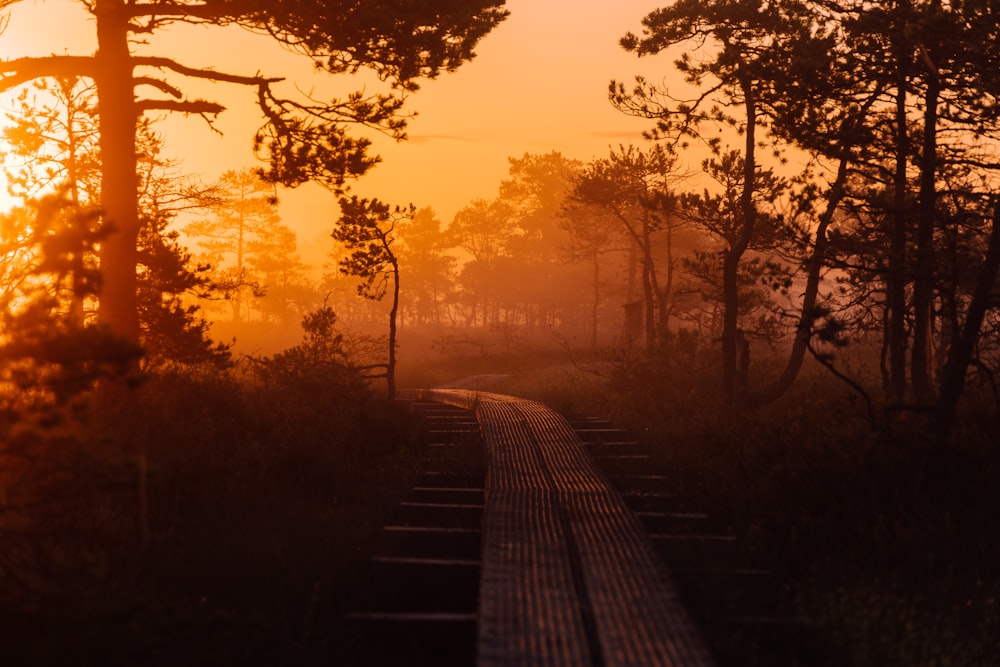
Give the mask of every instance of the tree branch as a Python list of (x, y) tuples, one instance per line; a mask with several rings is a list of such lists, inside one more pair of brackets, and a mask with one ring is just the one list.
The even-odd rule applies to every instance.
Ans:
[(859, 383), (838, 370), (831, 361), (829, 357), (821, 353), (812, 345), (810, 341), (807, 345), (807, 349), (816, 361), (817, 361), (838, 379), (846, 384), (859, 395), (861, 396), (865, 403), (869, 423), (873, 432), (878, 432), (878, 422), (875, 411), (874, 402), (865, 388)]
[(183, 99), (183, 93), (177, 88), (161, 80), (151, 77), (142, 76), (134, 78), (134, 85), (138, 86), (143, 85), (147, 85), (155, 88), (177, 99)]
[(162, 2), (136, 3), (130, 3), (127, 15), (131, 18), (148, 18), (154, 21), (161, 20), (183, 20), (192, 18), (209, 21), (217, 21), (229, 17), (235, 20), (231, 13), (225, 11), (218, 7), (213, 7), (206, 4), (191, 4), (180, 2), (160, 1)]
[(49, 77), (64, 77), (79, 76), (93, 78), (95, 71), (95, 62), (92, 56), (54, 56), (20, 58), (0, 63), (0, 91), (6, 91), (38, 78)]
[(226, 109), (224, 106), (217, 103), (204, 100), (163, 100), (141, 99), (136, 101), (136, 107), (140, 113), (151, 110), (158, 110), (171, 111), (204, 115), (217, 115)]
[(137, 57), (132, 60), (138, 66), (144, 66), (170, 70), (185, 76), (219, 82), (261, 87), (266, 87), (273, 83), (283, 81), (284, 77), (243, 76), (230, 74), (209, 69), (188, 67), (179, 63), (173, 59), (161, 57)]

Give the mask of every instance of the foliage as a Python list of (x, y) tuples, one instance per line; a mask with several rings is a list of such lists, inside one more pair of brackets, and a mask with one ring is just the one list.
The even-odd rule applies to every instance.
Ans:
[[(20, 458), (6, 439), (0, 450), (4, 494), (0, 523), (0, 611), (19, 638), (0, 647), (5, 664), (66, 664), (85, 652), (109, 664), (134, 664), (155, 660), (175, 664), (238, 661), (307, 664), (351, 662), (341, 651), (348, 632), (342, 609), (345, 597), (356, 595), (357, 567), (387, 516), (411, 482), (416, 440), (414, 427), (396, 406), (379, 401), (363, 390), (347, 392), (333, 386), (316, 397), (318, 386), (307, 377), (278, 384), (256, 383), (236, 373), (181, 371), (153, 375), (138, 390), (139, 398), (128, 411), (98, 412), (86, 430), (75, 429), (75, 437), (33, 443)], [(140, 540), (134, 482), (139, 450), (145, 452), (149, 470), (150, 532), (147, 543)]]
[[(675, 185), (679, 180), (677, 154), (658, 145), (645, 152), (630, 145), (611, 152), (607, 158), (593, 160), (576, 176), (569, 200), (573, 205), (591, 207), (607, 215), (620, 234), (627, 238), (634, 254), (630, 259), (641, 264), (642, 299), (645, 312), (644, 333), (647, 351), (655, 349), (665, 338), (670, 318), (676, 307), (674, 283), (675, 260), (673, 242), (681, 221), (675, 213), (676, 203)], [(630, 266), (630, 273), (635, 274), (635, 268)]]
[(323, 402), (326, 397), (341, 394), (364, 394), (364, 378), (349, 354), (343, 335), (337, 328), (337, 316), (328, 305), (304, 316), (302, 320), (303, 338), (301, 343), (264, 361), (264, 373), (268, 380), (278, 385), (301, 393), (301, 400)]
[(208, 323), (200, 306), (185, 302), (185, 297), (191, 295), (202, 296), (212, 291), (206, 265), (194, 264), (191, 254), (180, 244), (178, 231), (167, 229), (172, 219), (168, 213), (157, 217), (150, 217), (140, 236), (139, 249), (140, 254), (139, 313), (142, 343), (147, 367), (168, 364), (194, 365), (205, 364), (224, 366), (231, 363), (230, 344), (212, 341)]
[[(79, 3), (92, 15), (98, 46), (93, 56), (58, 55), (16, 58), (0, 64), (0, 92), (46, 77), (87, 77), (96, 86), (101, 152), (102, 212), (119, 230), (112, 241), (101, 246), (101, 269), (109, 280), (99, 303), (99, 317), (118, 334), (137, 342), (139, 335), (135, 251), (140, 228), (138, 191), (125, 186), (138, 171), (136, 129), (145, 113), (160, 111), (192, 113), (211, 118), (225, 108), (216, 102), (187, 97), (177, 79), (241, 85), (253, 89), (266, 123), (254, 136), (254, 148), (269, 163), (261, 172), (269, 181), (293, 186), (314, 180), (341, 194), (347, 180), (365, 173), (378, 159), (368, 155), (371, 139), (349, 135), (351, 125), (363, 125), (402, 140), (406, 123), (401, 111), (406, 95), (417, 89), (417, 80), (452, 70), (473, 56), (473, 46), (507, 16), (500, 1), (435, 3), (403, 1), (375, 4), (284, 2), (277, 3), (212, 1), (194, 4), (138, 5), (120, 0)], [(388, 84), (388, 92), (370, 94), (362, 90), (324, 101), (300, 94), (287, 95), (279, 90), (282, 77), (245, 75), (188, 67), (173, 58), (145, 55), (145, 50), (165, 28), (178, 23), (215, 26), (237, 25), (273, 40), (312, 59), (318, 69), (334, 74), (351, 74), (365, 68)], [(14, 5), (18, 0), (3, 0), (0, 10)]]
[[(100, 290), (100, 274), (92, 265), (93, 247), (105, 238), (107, 231), (95, 225), (96, 214), (82, 214), (61, 196), (53, 195), (42, 201), (26, 242), (32, 249), (26, 258), (30, 267), (16, 289), (9, 290), (0, 304), (3, 341), (0, 347), (0, 379), (5, 389), (5, 405), (15, 424), (21, 410), (41, 413), (43, 421), (51, 417), (59, 420), (58, 412), (92, 389), (97, 379), (122, 377), (142, 351), (113, 335), (101, 326), (85, 321), (78, 305)], [(23, 395), (9, 394), (11, 388), (19, 390)]]
[[(95, 91), (91, 84), (74, 76), (38, 80), (21, 94), (16, 112), (7, 115), (12, 124), (3, 134), (10, 146), (4, 156), (11, 195), (24, 198), (40, 195), (45, 202), (44, 194), (56, 186), (67, 210), (79, 213), (50, 218), (51, 227), (35, 236), (40, 253), (61, 258), (62, 267), (42, 267), (53, 276), (71, 276), (94, 285), (52, 285), (71, 308), (79, 326), (92, 316), (100, 279), (95, 234), (106, 235), (108, 231), (97, 223), (101, 197)], [(200, 206), (206, 195), (200, 188), (170, 172), (173, 165), (162, 157), (162, 143), (146, 122), (137, 127), (137, 141), (140, 149), (138, 174), (142, 192), (140, 201), (142, 224), (137, 242), (138, 309), (141, 338), (147, 364), (226, 362), (226, 346), (212, 343), (198, 308), (181, 303), (183, 294), (208, 292), (205, 267), (193, 265), (190, 255), (178, 242), (178, 233), (167, 229), (179, 209)], [(79, 253), (67, 252), (66, 244), (81, 244), (80, 236), (92, 238)], [(30, 265), (28, 252), (34, 242), (23, 237), (22, 261)], [(16, 283), (15, 268), (11, 266), (8, 275)], [(51, 242), (64, 246), (47, 250)]]
[[(60, 501), (91, 493), (91, 480), (79, 474), (81, 467), (100, 472), (116, 469), (106, 452), (92, 452), (83, 447), (82, 431), (92, 413), (94, 392), (98, 382), (126, 378), (143, 351), (99, 325), (85, 320), (78, 306), (88, 300), (100, 286), (100, 274), (88, 264), (94, 245), (104, 240), (107, 231), (95, 225), (96, 216), (82, 214), (61, 196), (51, 196), (43, 202), (25, 237), (17, 239), (28, 248), (16, 270), (25, 274), (9, 286), (0, 304), (0, 529), (5, 547), (0, 556), (0, 576), (22, 585), (59, 588), (48, 579), (49, 569), (60, 570), (58, 560), (66, 558), (66, 552), (55, 554), (55, 562), (22, 542), (24, 535), (67, 529), (62, 511), (50, 516), (49, 510)], [(74, 590), (103, 563), (99, 559), (84, 566), (65, 587)], [(90, 538), (100, 538), (98, 529)]]
[(255, 310), (260, 321), (284, 322), (294, 315), (295, 307), (308, 305), (294, 302), (301, 292), (307, 291), (306, 268), (296, 250), (296, 234), (280, 220), (273, 185), (263, 182), (255, 170), (245, 169), (225, 171), (213, 191), (213, 199), (207, 207), (212, 216), (189, 223), (181, 231), (203, 249), (198, 259), (206, 266), (206, 281), (229, 302), (234, 322), (250, 320)]
[(412, 220), (398, 231), (397, 236), (402, 246), (397, 252), (401, 266), (406, 274), (409, 287), (402, 295), (402, 306), (410, 310), (412, 321), (419, 325), (432, 323), (438, 325), (443, 323), (444, 309), (453, 296), (454, 287), (451, 283), (456, 268), (456, 257), (448, 252), (450, 248), (441, 227), (441, 222), (431, 208), (422, 208), (415, 211)]
[(340, 259), (341, 269), (345, 274), (363, 278), (357, 289), (359, 295), (372, 300), (381, 300), (389, 290), (390, 281), (395, 280), (394, 269), (397, 262), (392, 246), (395, 240), (396, 227), (401, 221), (412, 219), (416, 211), (415, 206), (390, 208), (388, 204), (375, 200), (362, 199), (355, 197), (340, 199), (341, 215), (340, 221), (332, 234), (333, 238), (343, 244), (348, 254)]
[(18, 95), (14, 111), (6, 114), (9, 126), (4, 128), (3, 135), (8, 148), (2, 153), (10, 196), (26, 200), (37, 197), (68, 184), (68, 198), (77, 206), (95, 205), (99, 200), (99, 154), (94, 87), (78, 77), (57, 77), (37, 80)]
[(340, 268), (343, 273), (362, 278), (362, 282), (357, 286), (358, 294), (367, 299), (379, 301), (392, 289), (391, 306), (388, 317), (387, 363), (375, 365), (385, 368), (389, 399), (395, 396), (395, 381), (398, 315), (400, 300), (400, 272), (398, 259), (392, 246), (396, 240), (396, 229), (402, 221), (413, 219), (417, 209), (412, 204), (407, 208), (397, 206), (391, 210), (389, 205), (376, 200), (361, 199), (355, 197), (340, 199), (341, 217), (332, 234), (333, 238), (343, 244), (348, 254), (340, 259)]
[[(641, 36), (629, 32), (620, 42), (625, 49), (641, 55), (669, 52), (694, 93), (686, 100), (640, 77), (631, 88), (613, 81), (609, 91), (612, 103), (627, 113), (651, 119), (655, 124), (649, 135), (684, 150), (692, 139), (703, 142), (721, 159), (707, 170), (732, 193), (724, 199), (686, 199), (695, 220), (717, 219), (709, 229), (726, 240), (722, 264), (722, 372), (726, 401), (754, 405), (773, 400), (792, 384), (817, 326), (812, 313), (841, 310), (841, 317), (863, 323), (857, 334), (883, 339), (884, 400), (888, 411), (920, 411), (933, 415), (940, 445), (946, 444), (954, 399), (973, 355), (967, 342), (978, 337), (984, 302), (959, 298), (935, 259), (956, 236), (947, 219), (980, 217), (994, 204), (995, 160), (983, 152), (988, 138), (1000, 137), (995, 105), (972, 102), (969, 97), (994, 97), (997, 55), (992, 47), (974, 52), (966, 48), (994, 30), (978, 20), (991, 12), (983, 4), (891, 3), (876, 9), (861, 3), (681, 1), (646, 15)], [(785, 264), (772, 284), (791, 284), (781, 276), (803, 271), (805, 284), (800, 303), (782, 313), (797, 320), (790, 356), (779, 378), (760, 391), (748, 392), (738, 377), (741, 300), (739, 278), (745, 254), (771, 241), (773, 232), (793, 232), (780, 251)], [(769, 148), (776, 165), (784, 165), (789, 148), (803, 151), (816, 163), (799, 176), (801, 192), (792, 192), (762, 166)], [(845, 304), (822, 296), (823, 276), (831, 266), (848, 272)], [(988, 260), (995, 254), (988, 225), (972, 222), (978, 254)], [(743, 137), (742, 171), (723, 147), (727, 127)], [(777, 199), (783, 189), (797, 220), (774, 218), (764, 205)], [(996, 263), (987, 260), (975, 278), (980, 294), (995, 280)], [(838, 242), (855, 254), (846, 262), (836, 256)], [(942, 335), (944, 316), (958, 336)], [(943, 366), (935, 360), (936, 353), (949, 359)], [(696, 57), (690, 47), (706, 47)]]

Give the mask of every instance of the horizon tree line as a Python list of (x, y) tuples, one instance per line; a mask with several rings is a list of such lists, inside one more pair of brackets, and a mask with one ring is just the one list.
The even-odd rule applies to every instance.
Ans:
[[(622, 111), (652, 120), (650, 150), (624, 147), (584, 164), (558, 155), (515, 157), (495, 199), (470, 201), (446, 226), (423, 208), (398, 227), (399, 276), (413, 270), (413, 296), (401, 289), (399, 324), (499, 331), (509, 341), (584, 332), (591, 348), (600, 345), (602, 327), (621, 343), (641, 339), (646, 355), (667, 354), (681, 328), (717, 344), (721, 397), (732, 406), (754, 408), (786, 393), (810, 354), (875, 403), (865, 384), (836, 370), (836, 352), (852, 340), (875, 347), (886, 423), (928, 413), (939, 444), (946, 443), (969, 367), (989, 378), (995, 373), (996, 187), (999, 83), (995, 7), (986, 0), (955, 3), (902, 0), (873, 7), (861, 2), (681, 0), (645, 16), (641, 35), (627, 34), (620, 44), (640, 56), (670, 52), (694, 97), (681, 100), (660, 84), (610, 82), (609, 101)], [(155, 163), (156, 140), (137, 119), (154, 109), (217, 114), (218, 104), (185, 98), (167, 78), (179, 76), (255, 87), (268, 122), (255, 139), (266, 164), (258, 176), (270, 184), (321, 183), (337, 195), (375, 163), (365, 139), (348, 137), (345, 124), (357, 122), (403, 138), (403, 94), (416, 89), (416, 79), (448, 71), (472, 56), (471, 47), (506, 16), (501, 2), (452, 7), (435, 18), (439, 30), (405, 34), (424, 17), (403, 13), (411, 23), (393, 24), (377, 14), (358, 17), (386, 36), (369, 52), (332, 28), (336, 11), (312, 15), (297, 3), (271, 15), (208, 1), (160, 16), (116, 0), (93, 4), (100, 39), (97, 56), (15, 59), (0, 66), (0, 87), (7, 90), (39, 78), (74, 109), (60, 121), (72, 126), (83, 111), (97, 120), (60, 149), (99, 170), (101, 183), (128, 181), (147, 154)], [(284, 99), (275, 92), (281, 80), (190, 70), (176, 61), (132, 53), (127, 35), (155, 31), (177, 21), (266, 27), (279, 42), (294, 43), (332, 73), (351, 73), (370, 65), (390, 82), (388, 93), (313, 104)], [(76, 321), (89, 309), (126, 340), (139, 340), (138, 278), (139, 188), (108, 193), (102, 186), (98, 211), (116, 227), (76, 214), (82, 250), (64, 252), (56, 270)], [(758, 376), (749, 359), (786, 341), (786, 360), (775, 377)], [(696, 191), (680, 169), (693, 144), (707, 150)], [(76, 176), (63, 197), (75, 207), (92, 198), (94, 187)], [(231, 295), (253, 286), (240, 243)], [(285, 256), (271, 259), (277, 273), (295, 266), (292, 237), (284, 235)], [(175, 99), (134, 99), (137, 89), (176, 93)], [(94, 89), (94, 101), (75, 98), (76, 80)], [(167, 230), (153, 196), (155, 229)], [(281, 225), (272, 218), (262, 226), (277, 235)], [(806, 167), (791, 174), (790, 155)], [(302, 280), (291, 271), (283, 285)]]

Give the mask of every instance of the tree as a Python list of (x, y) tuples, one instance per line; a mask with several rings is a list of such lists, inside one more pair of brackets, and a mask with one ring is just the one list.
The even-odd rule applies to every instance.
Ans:
[[(759, 168), (754, 189), (754, 203), (756, 214), (755, 231), (735, 276), (737, 291), (736, 305), (738, 318), (737, 390), (744, 401), (748, 390), (750, 343), (752, 338), (772, 339), (775, 328), (772, 315), (775, 308), (771, 293), (776, 292), (786, 296), (791, 283), (790, 270), (780, 256), (781, 247), (786, 245), (784, 221), (776, 208), (789, 188), (788, 183), (769, 170)], [(690, 273), (698, 275), (711, 289), (707, 296), (725, 311), (727, 288), (725, 269), (726, 250), (737, 244), (744, 228), (742, 197), (744, 190), (745, 171), (741, 152), (733, 150), (703, 161), (703, 170), (719, 191), (710, 191), (707, 187), (701, 193), (683, 193), (678, 198), (676, 216), (709, 238), (715, 247), (712, 252), (697, 252), (694, 259), (686, 258), (685, 264)]]
[(602, 271), (605, 262), (604, 255), (621, 251), (622, 240), (630, 243), (630, 239), (624, 239), (617, 221), (609, 219), (610, 215), (596, 206), (576, 203), (568, 197), (564, 203), (561, 226), (567, 232), (568, 240), (562, 251), (570, 261), (586, 262), (590, 269), (591, 306), (590, 311), (590, 345), (592, 350), (596, 350), (598, 346), (600, 323), (600, 313), (606, 290), (605, 280)]
[(84, 299), (94, 294), (100, 285), (99, 273), (94, 266), (78, 259), (93, 256), (94, 247), (104, 241), (106, 231), (95, 223), (95, 213), (80, 213), (63, 192), (42, 198), (25, 239), (18, 240), (31, 248), (24, 258), (27, 270), (18, 267), (14, 275), (21, 278), (6, 290), (0, 303), (0, 323), (3, 333), (0, 346), (0, 385), (3, 389), (16, 388), (17, 392), (3, 391), (3, 412), (19, 414), (28, 429), (77, 419), (83, 412), (78, 400), (97, 379), (123, 377), (142, 350), (113, 336), (102, 326), (80, 321), (59, 297), (64, 291)]
[(421, 208), (416, 211), (410, 223), (401, 228), (397, 235), (403, 247), (398, 251), (400, 263), (408, 277), (410, 288), (406, 291), (413, 304), (413, 320), (419, 324), (432, 324), (440, 326), (443, 322), (442, 307), (453, 288), (456, 258), (448, 253), (449, 248), (446, 237), (441, 228), (441, 222), (431, 208)]
[(508, 202), (498, 198), (493, 200), (477, 199), (457, 212), (446, 231), (449, 243), (465, 252), (469, 258), (462, 266), (459, 284), (469, 303), (467, 319), (469, 324), (475, 325), (478, 319), (477, 312), (481, 312), (483, 326), (497, 322), (499, 309), (496, 274), (500, 261), (509, 255), (509, 244), (517, 233), (515, 212)]
[[(96, 125), (94, 111), (93, 87), (84, 84), (76, 77), (37, 80), (18, 95), (16, 111), (5, 114), (11, 124), (2, 131), (9, 149), (3, 152), (9, 194), (26, 202), (57, 191), (65, 192), (65, 204), (77, 214), (60, 218), (70, 222), (93, 218), (85, 213), (96, 207), (99, 200), (99, 168)], [(67, 298), (68, 308), (81, 326), (85, 319), (83, 291), (78, 290)], [(81, 267), (85, 262), (94, 262), (94, 257), (74, 257)]]
[[(709, 41), (714, 47), (707, 58), (681, 54), (677, 66), (700, 91), (695, 100), (679, 101), (641, 79), (632, 91), (613, 83), (611, 99), (625, 111), (657, 119), (656, 135), (681, 145), (683, 136), (715, 141), (697, 129), (705, 123), (733, 125), (744, 134), (746, 167), (745, 204), (757, 173), (755, 128), (805, 150), (831, 175), (825, 182), (808, 173), (796, 204), (814, 217), (812, 226), (798, 225), (806, 285), (791, 355), (781, 378), (747, 402), (772, 398), (791, 382), (813, 335), (830, 342), (843, 341), (846, 311), (858, 311), (858, 336), (875, 331), (881, 335), (886, 409), (889, 414), (916, 411), (946, 422), (963, 384), (957, 377), (971, 361), (984, 325), (997, 236), (993, 233), (996, 159), (989, 152), (1000, 132), (996, 3), (976, 0), (965, 3), (902, 0), (890, 3), (786, 1), (755, 3), (721, 0), (706, 3), (685, 0), (646, 16), (643, 37), (627, 35), (622, 45), (643, 55), (687, 43)], [(825, 265), (841, 270), (843, 303), (820, 303), (818, 288)], [(731, 375), (731, 345), (724, 334), (724, 376)], [(752, 240), (757, 219), (748, 205), (744, 218)], [(957, 269), (957, 257), (963, 257), (970, 268)], [(944, 426), (938, 430), (938, 441), (946, 438)]]
[[(715, 57), (696, 59), (685, 53), (675, 64), (691, 84), (708, 89), (695, 102), (678, 104), (676, 109), (651, 108), (649, 101), (658, 95), (641, 81), (630, 96), (623, 87), (612, 88), (613, 101), (621, 108), (640, 114), (659, 118), (658, 133), (672, 135), (676, 142), (686, 136), (705, 137), (700, 127), (705, 122), (735, 126), (744, 137), (742, 191), (739, 198), (739, 222), (731, 242), (724, 251), (722, 271), (723, 310), (722, 349), (722, 390), (727, 404), (737, 401), (739, 343), (739, 281), (740, 263), (753, 238), (757, 215), (755, 204), (758, 130), (763, 120), (759, 99), (767, 82), (761, 80), (760, 62), (762, 53), (768, 54), (767, 47), (775, 42), (775, 12), (751, 4), (724, 0), (708, 3), (682, 0), (668, 8), (654, 11), (643, 20), (647, 30), (643, 39), (630, 34), (621, 39), (623, 48), (643, 54), (657, 53), (675, 45), (693, 41), (710, 42)], [(724, 104), (714, 104), (711, 94), (718, 92), (727, 99)], [(718, 136), (706, 140), (714, 150), (720, 149)], [(729, 112), (727, 106), (738, 108), (738, 113)]]
[(100, 169), (95, 94), (94, 87), (76, 76), (37, 80), (21, 91), (17, 98), (15, 110), (6, 114), (9, 126), (4, 128), (3, 136), (9, 149), (2, 153), (10, 196), (26, 200), (39, 197), (67, 185), (67, 200), (75, 207), (96, 206), (99, 201), (99, 175)]
[[(610, 99), (621, 111), (657, 120), (651, 136), (670, 141), (674, 146), (686, 147), (691, 138), (701, 141), (718, 155), (722, 148), (721, 128), (731, 127), (743, 136), (741, 189), (734, 203), (735, 221), (722, 260), (723, 329), (721, 337), (722, 385), (725, 401), (756, 404), (773, 400), (794, 382), (817, 319), (823, 319), (816, 302), (826, 253), (826, 230), (842, 196), (849, 163), (864, 140), (863, 124), (874, 98), (868, 89), (844, 86), (855, 80), (841, 64), (852, 61), (836, 51), (837, 35), (826, 19), (826, 10), (793, 0), (776, 3), (749, 3), (732, 0), (717, 0), (706, 3), (683, 0), (646, 16), (642, 38), (631, 33), (622, 38), (622, 47), (641, 56), (688, 44), (711, 45), (707, 58), (695, 58), (685, 50), (675, 62), (677, 68), (698, 91), (691, 101), (673, 98), (668, 91), (638, 78), (633, 90), (612, 81)], [(773, 155), (780, 160), (782, 142), (792, 142), (819, 156), (831, 157), (841, 165), (834, 168), (835, 178), (825, 187), (815, 181), (804, 190), (808, 197), (827, 201), (815, 235), (799, 223), (800, 251), (791, 262), (805, 264), (808, 273), (789, 362), (779, 379), (752, 397), (739, 389), (740, 331), (739, 327), (741, 262), (759, 233), (761, 190), (771, 188), (768, 178), (762, 180), (758, 154), (765, 144), (759, 135), (771, 134)], [(800, 198), (797, 214), (811, 214), (817, 209)], [(808, 171), (800, 180), (809, 183)]]
[(392, 208), (376, 199), (363, 199), (353, 196), (340, 199), (341, 216), (332, 234), (333, 238), (344, 245), (350, 254), (340, 260), (341, 272), (364, 279), (357, 287), (359, 295), (372, 300), (380, 300), (388, 293), (391, 280), (392, 300), (389, 316), (388, 361), (384, 366), (389, 398), (395, 398), (395, 386), (397, 319), (400, 293), (399, 278), (399, 261), (392, 246), (395, 241), (395, 233), (400, 223), (405, 220), (412, 220), (417, 212), (415, 206)]
[(33, 272), (36, 250), (34, 242), (35, 216), (28, 207), (20, 206), (4, 213), (0, 217), (0, 302), (7, 303), (15, 301), (18, 297), (36, 277)]
[[(101, 269), (105, 277), (99, 304), (99, 317), (115, 334), (135, 342), (139, 336), (136, 295), (137, 240), (140, 228), (135, 180), (137, 156), (135, 128), (140, 117), (149, 111), (174, 111), (211, 116), (224, 110), (220, 103), (186, 97), (176, 79), (194, 79), (252, 88), (267, 122), (256, 134), (255, 147), (269, 163), (263, 171), (270, 181), (294, 186), (313, 179), (339, 191), (349, 179), (363, 174), (378, 160), (368, 154), (370, 140), (349, 136), (348, 127), (354, 123), (368, 126), (402, 139), (405, 135), (405, 119), (400, 115), (406, 95), (417, 89), (417, 80), (453, 70), (472, 57), (475, 44), (507, 16), (500, 0), (424, 2), (397, 0), (381, 3), (283, 1), (275, 3), (262, 0), (134, 3), (128, 0), (80, 0), (80, 4), (94, 17), (98, 47), (93, 56), (57, 55), (39, 58), (18, 58), (0, 64), (0, 90), (8, 90), (40, 77), (84, 77), (93, 81), (97, 89), (100, 138), (103, 221), (113, 232), (101, 246)], [(145, 46), (153, 43), (158, 32), (176, 23), (217, 26), (235, 25), (267, 36), (313, 60), (318, 68), (334, 74), (352, 74), (367, 68), (387, 83), (388, 92), (372, 94), (361, 91), (327, 101), (285, 95), (280, 89), (281, 77), (243, 75), (189, 67), (170, 57), (144, 55)], [(14, 6), (19, 0), (0, 0), (0, 10)]]
[[(141, 226), (138, 239), (137, 296), (140, 336), (149, 363), (211, 361), (226, 361), (224, 348), (210, 343), (206, 323), (199, 317), (198, 308), (181, 304), (181, 294), (207, 291), (204, 267), (194, 266), (188, 253), (177, 242), (178, 234), (166, 228), (180, 209), (201, 207), (205, 197), (201, 187), (171, 172), (174, 165), (162, 158), (162, 143), (145, 120), (137, 128), (139, 201)], [(12, 124), (3, 133), (9, 147), (4, 156), (11, 195), (27, 199), (37, 198), (55, 189), (63, 193), (65, 213), (53, 219), (53, 224), (79, 225), (83, 221), (94, 225), (101, 196), (95, 92), (92, 86), (77, 78), (41, 79), (20, 94), (16, 111), (7, 115)], [(64, 305), (79, 327), (93, 319), (88, 311), (93, 305), (101, 282), (95, 248), (86, 244), (74, 243), (85, 254), (71, 256), (74, 275), (82, 275), (85, 267), (94, 274), (94, 289), (64, 288), (54, 284), (52, 296)], [(57, 239), (87, 233), (83, 229), (49, 230)]]
[[(998, 135), (995, 9), (989, 1), (953, 4), (931, 0), (924, 2), (900, 1), (873, 7), (851, 1), (826, 5), (827, 19), (838, 38), (832, 72), (843, 88), (843, 95), (866, 100), (867, 118), (857, 117), (867, 148), (857, 151), (841, 193), (850, 222), (834, 236), (836, 260), (855, 277), (851, 292), (855, 301), (873, 295), (882, 314), (883, 384), (889, 416), (913, 410), (927, 414), (939, 414), (942, 404), (958, 400), (947, 393), (963, 385), (947, 378), (945, 367), (954, 368), (951, 360), (958, 333), (977, 320), (972, 305), (977, 281), (985, 280), (994, 237), (990, 231), (995, 194), (990, 173), (998, 167), (988, 148)], [(817, 134), (800, 125), (798, 137), (807, 141)], [(957, 270), (956, 257), (963, 257), (967, 270)]]
[(205, 250), (201, 259), (214, 268), (213, 282), (230, 303), (233, 321), (238, 322), (249, 316), (249, 309), (253, 299), (263, 297), (268, 291), (267, 274), (273, 275), (296, 264), (294, 232), (283, 225), (277, 212), (273, 186), (266, 183), (251, 169), (229, 170), (220, 177), (213, 204), (209, 207), (215, 217), (192, 222), (184, 227), (183, 232)]
[(303, 336), (301, 343), (265, 360), (264, 369), (268, 376), (286, 391), (293, 392), (314, 403), (317, 396), (327, 395), (354, 396), (363, 391), (365, 379), (362, 371), (356, 367), (348, 352), (348, 347), (342, 334), (338, 331), (336, 314), (329, 305), (323, 304), (320, 308), (303, 316), (301, 321)]
[(283, 224), (278, 224), (267, 229), (265, 234), (250, 241), (249, 245), (251, 253), (249, 261), (254, 273), (260, 276), (264, 294), (260, 300), (261, 315), (263, 319), (286, 324), (298, 312), (308, 312), (308, 296), (312, 290), (307, 278), (308, 267), (301, 259), (297, 251), (297, 238), (295, 232)]
[(577, 161), (565, 158), (561, 153), (554, 151), (547, 154), (535, 155), (526, 153), (520, 158), (509, 158), (509, 177), (501, 182), (499, 190), (500, 199), (509, 203), (516, 213), (516, 221), (519, 232), (513, 241), (515, 254), (520, 257), (531, 256), (548, 260), (557, 255), (561, 239), (560, 214), (562, 205), (573, 186), (574, 178), (584, 166)]
[[(592, 161), (577, 178), (570, 199), (573, 203), (595, 207), (609, 214), (632, 241), (641, 258), (643, 299), (645, 304), (645, 337), (647, 350), (652, 351), (665, 336), (668, 327), (675, 265), (672, 250), (673, 233), (677, 222), (673, 212), (674, 203), (671, 194), (671, 182), (676, 176), (676, 156), (661, 146), (654, 146), (647, 154), (631, 145), (612, 152), (608, 158)], [(661, 243), (665, 246), (666, 264), (657, 261), (658, 249)]]
[(507, 287), (504, 301), (521, 313), (529, 332), (534, 332), (540, 326), (553, 326), (575, 319), (575, 304), (581, 301), (579, 294), (584, 291), (576, 268), (563, 260), (562, 249), (568, 241), (562, 221), (562, 206), (573, 186), (575, 177), (582, 169), (582, 163), (566, 158), (556, 150), (545, 154), (525, 154), (519, 158), (509, 158), (509, 176), (500, 183), (499, 200), (505, 202), (513, 212), (514, 233), (507, 243), (509, 258), (504, 261), (508, 265), (500, 284)]

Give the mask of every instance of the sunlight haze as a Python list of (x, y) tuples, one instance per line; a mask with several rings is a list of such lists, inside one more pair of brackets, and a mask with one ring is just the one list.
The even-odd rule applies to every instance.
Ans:
[[(660, 81), (672, 68), (668, 57), (638, 59), (617, 46), (624, 32), (641, 30), (641, 18), (661, 4), (658, 0), (630, 0), (619, 3), (515, 0), (507, 3), (511, 16), (477, 46), (477, 57), (453, 73), (425, 82), (408, 100), (407, 111), (418, 113), (408, 127), (409, 140), (399, 143), (376, 134), (374, 150), (384, 161), (351, 187), (360, 195), (433, 208), (445, 222), (472, 199), (492, 197), (508, 170), (508, 158), (559, 151), (569, 158), (588, 160), (621, 143), (643, 143), (641, 135), (651, 122), (622, 115), (607, 101), (607, 85), (612, 78), (628, 81), (641, 72)], [(244, 75), (286, 76), (299, 89), (318, 95), (340, 96), (365, 85), (364, 79), (315, 74), (308, 59), (280, 48), (265, 38), (236, 29), (179, 25), (139, 50), (151, 54), (172, 54), (181, 63)], [(156, 126), (166, 139), (167, 155), (180, 160), (179, 170), (212, 181), (226, 170), (254, 164), (250, 138), (262, 121), (250, 90), (185, 81), (188, 96), (222, 101), (228, 108), (210, 126), (201, 118), (170, 113)], [(8, 29), (0, 38), (0, 57), (55, 54), (89, 54), (95, 43), (92, 23), (75, 1), (51, 0), (12, 7)], [(337, 214), (333, 197), (318, 187), (310, 185), (280, 193), (282, 220), (297, 232), (304, 260), (315, 265), (322, 262), (328, 247), (324, 245)], [(58, 20), (53, 21), (53, 8), (59, 5)]]

